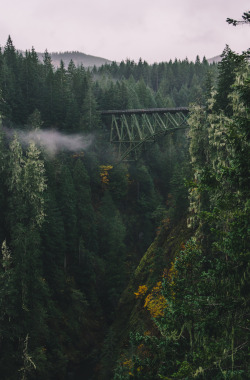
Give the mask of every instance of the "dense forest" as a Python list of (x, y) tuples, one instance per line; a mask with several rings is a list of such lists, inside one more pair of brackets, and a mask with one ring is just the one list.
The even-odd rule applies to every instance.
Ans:
[[(250, 84), (249, 51), (238, 56), (226, 45), (220, 63), (211, 65), (197, 57), (195, 62), (177, 60), (150, 65), (140, 59), (138, 63), (129, 60), (86, 69), (71, 62), (66, 69), (63, 60), (58, 68), (53, 67), (49, 53), (45, 52), (42, 64), (34, 48), (24, 54), (16, 50), (10, 36), (0, 52), (0, 113), (1, 117), (0, 140), (0, 236), (1, 248), (0, 271), (0, 371), (2, 380), (93, 379), (105, 380), (146, 379), (246, 379), (250, 378), (249, 357), (249, 292), (250, 158), (249, 140), (250, 104)], [(120, 163), (116, 150), (109, 143), (109, 121), (102, 117), (100, 110), (175, 107), (190, 106), (189, 132), (178, 131), (162, 136), (144, 150), (137, 161)]]

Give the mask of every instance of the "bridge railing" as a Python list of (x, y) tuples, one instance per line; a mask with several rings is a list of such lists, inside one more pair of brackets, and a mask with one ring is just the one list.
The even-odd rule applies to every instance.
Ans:
[(171, 108), (159, 108), (141, 109), (137, 109), (117, 110), (104, 110), (100, 111), (101, 115), (105, 116), (110, 115), (120, 115), (125, 114), (123, 115), (138, 114), (151, 114), (156, 113), (160, 114), (165, 113), (175, 113), (173, 114), (180, 112), (187, 114), (189, 113), (189, 108), (187, 107), (173, 107)]

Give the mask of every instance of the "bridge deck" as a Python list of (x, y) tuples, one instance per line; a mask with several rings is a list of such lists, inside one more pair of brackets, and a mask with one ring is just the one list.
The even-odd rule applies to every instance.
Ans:
[(186, 114), (189, 112), (189, 108), (185, 107), (178, 107), (174, 108), (158, 108), (142, 109), (138, 109), (118, 110), (104, 110), (100, 111), (101, 115), (105, 116), (106, 115), (122, 115), (141, 114), (148, 114), (159, 113), (157, 114), (171, 113), (173, 114), (181, 112)]

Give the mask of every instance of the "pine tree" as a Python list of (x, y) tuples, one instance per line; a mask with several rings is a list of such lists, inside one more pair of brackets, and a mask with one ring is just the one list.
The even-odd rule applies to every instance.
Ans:
[(80, 130), (84, 132), (92, 132), (95, 130), (100, 128), (100, 119), (97, 111), (98, 107), (93, 90), (91, 85), (90, 84), (84, 98), (81, 109), (81, 113)]
[(230, 104), (229, 95), (232, 91), (232, 86), (235, 80), (236, 74), (236, 69), (242, 61), (243, 57), (236, 54), (232, 51), (227, 44), (222, 54), (222, 59), (218, 66), (219, 70), (218, 83), (218, 91), (216, 96), (215, 109), (218, 110), (224, 110), (228, 116), (231, 116), (233, 111)]
[(22, 62), (22, 66), (20, 75), (20, 79), (22, 88), (22, 92), (24, 108), (23, 113), (26, 120), (29, 115), (33, 113), (35, 109), (41, 108), (41, 95), (43, 88), (42, 75), (42, 68), (38, 60), (37, 54), (34, 48), (30, 51), (26, 51), (25, 56)]
[(1, 114), (0, 117), (0, 207), (1, 211), (0, 220), (0, 242), (3, 242), (6, 237), (6, 231), (7, 233), (5, 226), (6, 225), (5, 221), (7, 208), (6, 196), (7, 190), (6, 192), (5, 177), (6, 179), (5, 162), (7, 153), (4, 144), (4, 134), (2, 129), (2, 125)]
[(125, 228), (118, 210), (116, 208), (111, 197), (110, 193), (106, 190), (103, 197), (100, 210), (99, 233), (100, 238), (99, 251), (99, 255), (105, 260), (105, 272), (104, 285), (102, 292), (103, 306), (107, 313), (107, 316), (111, 319), (121, 293), (125, 279), (124, 255), (125, 251), (124, 238), (125, 240)]
[(76, 209), (76, 194), (74, 185), (71, 173), (69, 167), (66, 165), (62, 165), (60, 173), (60, 177), (59, 188), (60, 190), (58, 198), (58, 202), (63, 218), (64, 227), (65, 235), (65, 253), (64, 264), (66, 270), (69, 267), (74, 264), (77, 256), (77, 229), (76, 222), (77, 224)]
[(85, 248), (91, 251), (95, 252), (97, 247), (96, 246), (96, 242), (97, 238), (96, 233), (96, 225), (94, 211), (92, 204), (91, 195), (90, 180), (87, 172), (83, 162), (78, 158), (74, 166), (73, 175), (73, 179), (76, 192), (77, 206), (77, 222), (78, 238), (82, 237), (84, 244)]
[(46, 126), (52, 126), (54, 121), (53, 109), (54, 97), (54, 90), (53, 86), (54, 76), (52, 61), (51, 57), (47, 51), (47, 49), (44, 54), (43, 61), (43, 80), (44, 86), (42, 90), (42, 107), (41, 111), (42, 115), (42, 119), (44, 120)]
[(1, 325), (0, 334), (1, 344), (4, 349), (0, 358), (0, 363), (1, 375), (3, 379), (11, 378), (10, 374), (13, 370), (14, 365), (16, 368), (17, 363), (13, 363), (13, 358), (11, 358), (10, 353), (15, 353), (15, 342), (17, 338), (17, 335), (20, 331), (20, 327), (18, 323), (18, 316), (17, 306), (19, 302), (18, 297), (18, 290), (16, 289), (15, 276), (15, 270), (13, 267), (13, 261), (12, 254), (9, 248), (8, 248), (5, 240), (2, 244), (1, 250), (0, 281), (0, 311), (1, 309), (0, 318), (0, 327)]
[[(38, 373), (43, 370), (44, 363), (40, 362), (39, 352), (42, 346), (46, 344), (47, 332), (45, 305), (49, 301), (46, 283), (42, 279), (42, 267), (40, 243), (40, 229), (45, 217), (44, 212), (44, 192), (46, 188), (43, 163), (39, 157), (40, 153), (35, 146), (34, 143), (30, 143), (26, 156), (24, 156), (16, 135), (10, 145), (10, 149), (8, 165), (8, 170), (9, 176), (7, 181), (9, 193), (9, 200), (10, 210), (9, 214), (10, 232), (10, 243), (13, 260), (13, 266), (11, 272), (11, 279), (16, 298), (15, 307), (15, 317), (9, 320), (8, 329), (15, 331), (12, 340), (14, 345), (19, 341), (24, 343), (28, 334), (30, 337), (29, 348), (32, 359), (35, 362)], [(9, 376), (16, 376), (22, 359), (22, 346), (19, 345)], [(8, 347), (10, 337), (6, 337), (4, 342)], [(7, 248), (4, 248), (4, 254), (7, 258)], [(14, 347), (9, 348), (9, 354)]]

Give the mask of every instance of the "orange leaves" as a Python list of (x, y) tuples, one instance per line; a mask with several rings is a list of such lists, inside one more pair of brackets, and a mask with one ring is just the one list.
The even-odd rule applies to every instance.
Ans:
[[(162, 275), (162, 281), (157, 282), (157, 284), (153, 287), (151, 291), (148, 291), (148, 287), (145, 285), (140, 285), (137, 292), (135, 292), (136, 298), (144, 298), (144, 306), (150, 313), (153, 318), (156, 318), (164, 316), (165, 309), (170, 306), (175, 299), (176, 295), (176, 279), (178, 275), (178, 271), (176, 268), (176, 257), (170, 264), (169, 268), (165, 268)], [(167, 298), (163, 295), (162, 287), (163, 281), (166, 287), (164, 290), (168, 289), (168, 293)], [(182, 248), (181, 254), (186, 249), (184, 243), (181, 243), (181, 250)]]
[[(164, 315), (164, 311), (167, 306), (167, 304), (166, 300), (162, 294), (161, 293), (162, 289), (162, 285), (161, 282), (158, 282), (155, 287), (153, 287), (152, 291), (146, 296), (144, 304), (144, 308), (146, 308), (150, 313), (152, 317), (156, 318)], [(143, 285), (139, 286), (138, 291), (133, 294), (135, 294), (137, 298), (141, 298), (146, 295), (148, 289), (146, 285)]]
[(129, 372), (128, 372), (130, 376), (134, 376), (131, 371), (133, 367), (134, 363), (133, 363), (132, 359), (125, 359), (127, 360), (123, 361), (122, 366), (123, 364), (123, 367), (127, 368)]
[(108, 179), (109, 173), (109, 171), (114, 168), (113, 167), (112, 165), (102, 165), (100, 166), (100, 170), (101, 182), (104, 184), (108, 184), (109, 182), (109, 177)]
[(150, 313), (152, 317), (156, 318), (164, 315), (164, 311), (167, 306), (167, 302), (163, 295), (161, 294), (162, 290), (162, 284), (163, 283), (159, 282), (157, 284), (152, 290), (150, 294), (148, 294), (145, 300), (144, 306)]
[(145, 295), (148, 289), (146, 285), (141, 285), (140, 287), (139, 285), (138, 291), (134, 293), (136, 296), (136, 298), (139, 298)]
[(123, 363), (122, 362), (123, 366), (130, 368), (132, 368), (133, 363), (132, 360), (133, 359), (126, 359)]
[(162, 316), (164, 316), (164, 311), (167, 306), (167, 304), (166, 300), (163, 295), (158, 295), (156, 296), (152, 294), (150, 294), (146, 297), (144, 307), (147, 308), (150, 313), (152, 317), (156, 318)]
[[(164, 316), (164, 311), (168, 306), (168, 302), (162, 293), (162, 281), (160, 281), (152, 288), (151, 292), (148, 292), (148, 286), (144, 285), (139, 286), (138, 291), (134, 293), (136, 296), (136, 298), (144, 298), (145, 297), (144, 306), (150, 313), (153, 318), (156, 318)], [(163, 272), (162, 277), (168, 284), (170, 292), (170, 297), (173, 301), (176, 295), (175, 292), (175, 280), (178, 274), (175, 264), (175, 260), (170, 264), (170, 268), (165, 268)]]

